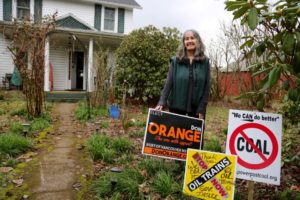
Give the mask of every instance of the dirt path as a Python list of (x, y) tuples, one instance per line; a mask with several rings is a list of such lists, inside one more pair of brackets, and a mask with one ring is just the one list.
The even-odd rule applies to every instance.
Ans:
[[(55, 104), (54, 112), (57, 116), (57, 120), (54, 123), (54, 142), (46, 151), (39, 156), (36, 168), (31, 172), (28, 185), (32, 192), (30, 199), (37, 200), (71, 200), (75, 199), (75, 193), (74, 184), (76, 184), (81, 175), (88, 173), (88, 169), (92, 164), (88, 157), (84, 158), (84, 154), (82, 154), (78, 148), (78, 144), (82, 143), (81, 134), (83, 131), (73, 119), (74, 108), (76, 104), (68, 103)], [(82, 160), (86, 159), (84, 166)]]

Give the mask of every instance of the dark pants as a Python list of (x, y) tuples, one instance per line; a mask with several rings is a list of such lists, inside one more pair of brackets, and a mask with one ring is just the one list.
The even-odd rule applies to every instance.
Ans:
[[(169, 108), (169, 110), (170, 112), (182, 115), (185, 115), (196, 118), (200, 118), (199, 117), (196, 113), (187, 113), (187, 112), (176, 109)], [(202, 138), (200, 148), (202, 150), (204, 146), (204, 137), (205, 123), (203, 125)], [(204, 119), (205, 121), (205, 117), (204, 115)]]

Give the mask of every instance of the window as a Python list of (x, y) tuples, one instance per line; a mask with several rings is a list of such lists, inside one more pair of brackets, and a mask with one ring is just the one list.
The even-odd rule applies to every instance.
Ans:
[(17, 0), (17, 18), (19, 18), (30, 17), (30, 0)]
[(105, 8), (104, 17), (104, 30), (108, 30), (113, 31), (115, 30), (115, 9), (113, 8)]

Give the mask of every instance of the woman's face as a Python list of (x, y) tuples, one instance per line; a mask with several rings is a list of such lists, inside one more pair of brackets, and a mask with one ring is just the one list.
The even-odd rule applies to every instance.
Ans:
[(197, 41), (195, 37), (194, 36), (193, 32), (189, 31), (185, 33), (184, 38), (184, 45), (186, 49), (186, 50), (190, 51), (194, 51), (196, 48), (196, 43)]

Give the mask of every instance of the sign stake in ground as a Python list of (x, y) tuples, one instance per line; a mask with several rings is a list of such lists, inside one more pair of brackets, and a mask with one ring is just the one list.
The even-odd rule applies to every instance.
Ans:
[(248, 187), (248, 200), (253, 200), (254, 194), (254, 181), (247, 181)]
[(236, 110), (230, 110), (229, 115), (229, 121), (226, 148), (226, 154), (233, 154), (238, 156), (237, 178), (254, 181), (278, 185), (280, 184), (281, 151), (282, 120), (282, 116), (277, 114)]

